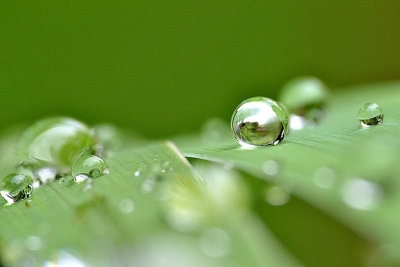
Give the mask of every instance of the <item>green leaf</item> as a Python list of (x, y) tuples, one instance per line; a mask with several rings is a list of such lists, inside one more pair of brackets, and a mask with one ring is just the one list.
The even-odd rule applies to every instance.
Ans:
[[(207, 125), (202, 134), (175, 138), (178, 146), (186, 156), (199, 159), (231, 164), (240, 169), (263, 180), (275, 183), (336, 218), (360, 234), (370, 239), (376, 240), (395, 255), (400, 248), (400, 230), (398, 226), (400, 219), (400, 169), (397, 162), (400, 157), (400, 110), (398, 106), (400, 99), (400, 84), (395, 83), (355, 88), (335, 92), (330, 99), (327, 113), (323, 121), (314, 127), (297, 131), (292, 131), (280, 145), (244, 150), (236, 143), (227, 125), (213, 121), (213, 126)], [(357, 117), (359, 107), (366, 102), (376, 102), (382, 106), (386, 117), (383, 124), (368, 128), (361, 127)], [(278, 163), (280, 169), (277, 176), (269, 176), (266, 163), (269, 159)], [(333, 172), (332, 186), (320, 183), (319, 176), (327, 177), (326, 170)]]
[[(293, 266), (298, 265), (297, 261), (281, 246), (261, 221), (251, 210), (246, 198), (248, 192), (239, 176), (235, 176), (235, 182), (227, 177), (222, 184), (220, 180), (205, 177), (211, 173), (208, 168), (203, 168), (205, 176), (199, 176), (183, 156), (171, 142), (164, 142), (124, 148), (106, 158), (112, 173), (82, 184), (74, 183), (72, 177), (67, 177), (34, 189), (33, 195), (30, 201), (22, 201), (9, 206), (0, 207), (0, 249), (2, 262), (7, 265), (43, 266), (43, 262), (51, 260), (78, 261), (94, 266), (127, 265), (141, 266), (148, 265), (196, 266), (213, 265), (229, 266), (233, 264), (258, 266)], [(189, 217), (188, 229), (180, 228), (184, 223)], [(228, 190), (222, 185), (232, 186), (233, 190)]]

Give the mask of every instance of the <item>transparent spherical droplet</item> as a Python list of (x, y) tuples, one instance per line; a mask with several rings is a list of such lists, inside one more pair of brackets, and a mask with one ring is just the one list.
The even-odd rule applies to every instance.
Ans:
[(83, 123), (71, 118), (58, 117), (56, 118), (50, 118), (39, 121), (27, 129), (21, 138), (19, 147), (20, 153), (29, 159), (35, 159), (60, 168), (69, 170), (70, 167), (77, 156), (83, 152), (86, 148), (94, 146), (96, 142), (95, 138), (91, 130)]
[(360, 122), (363, 127), (368, 127), (370, 126), (379, 124), (383, 122), (384, 115), (382, 107), (378, 104), (369, 102), (362, 105), (359, 110), (358, 114), (358, 118)]
[[(306, 119), (306, 121), (302, 121), (302, 124), (307, 121), (312, 122), (316, 122), (321, 119), (328, 96), (328, 90), (326, 86), (323, 82), (318, 79), (314, 77), (299, 77), (289, 82), (282, 88), (279, 100), (284, 104), (285, 104), (291, 113), (302, 117)], [(300, 126), (297, 123), (296, 126)]]
[(5, 200), (9, 203), (13, 203), (27, 198), (31, 196), (32, 192), (33, 185), (33, 179), (30, 177), (23, 174), (19, 174), (13, 173), (5, 177), (2, 182), (2, 189), (1, 194)]
[(96, 178), (110, 173), (110, 171), (106, 162), (102, 159), (101, 158), (94, 155), (86, 154), (82, 154), (74, 163), (72, 167), (71, 174), (75, 177), (81, 174), (85, 175), (91, 178)]
[(282, 141), (287, 132), (288, 118), (288, 113), (285, 107), (279, 103), (271, 99), (262, 97), (253, 97), (242, 102), (233, 113), (231, 123), (231, 127), (234, 134), (239, 143), (243, 145), (258, 146), (275, 145)]

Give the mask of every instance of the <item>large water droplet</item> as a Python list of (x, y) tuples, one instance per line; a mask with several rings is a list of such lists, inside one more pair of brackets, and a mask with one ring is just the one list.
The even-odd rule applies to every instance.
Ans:
[(288, 114), (286, 108), (279, 103), (271, 99), (262, 97), (253, 97), (242, 102), (233, 113), (231, 124), (232, 130), (238, 142), (243, 145), (258, 146), (275, 145), (282, 141), (287, 132), (288, 118)]
[(32, 192), (33, 185), (33, 179), (30, 177), (23, 174), (14, 174), (9, 175), (4, 178), (2, 184), (2, 191), (0, 191), (2, 197), (10, 204), (27, 198), (31, 196)]
[(328, 94), (327, 88), (322, 81), (314, 77), (299, 77), (287, 83), (282, 89), (279, 100), (286, 105), (291, 113), (306, 119), (300, 122), (297, 117), (297, 120), (295, 126), (300, 130), (307, 122), (316, 122), (321, 119), (326, 102)]
[(43, 162), (47, 162), (49, 166), (55, 166), (62, 169), (59, 171), (68, 171), (73, 162), (79, 154), (83, 152), (85, 148), (90, 147), (96, 144), (93, 134), (86, 125), (74, 119), (60, 117), (62, 118), (52, 118), (41, 120), (34, 124), (25, 131), (21, 139), (19, 149), (22, 155), (29, 159), (35, 159)]
[(369, 210), (375, 208), (381, 198), (382, 194), (381, 188), (376, 184), (370, 181), (363, 179), (359, 178), (355, 178), (347, 181), (344, 185), (342, 191), (342, 198), (345, 203), (349, 206), (355, 209), (364, 210)]
[(199, 241), (199, 244), (202, 250), (209, 256), (215, 258), (220, 258), (225, 256), (229, 252), (231, 243), (230, 237), (226, 231), (222, 229), (212, 227), (214, 228), (207, 229), (202, 235)]
[(74, 163), (72, 167), (71, 174), (75, 177), (78, 175), (82, 174), (87, 176), (91, 178), (96, 178), (110, 173), (110, 171), (106, 162), (102, 159), (96, 156), (88, 154), (82, 154)]
[(383, 122), (384, 115), (382, 107), (378, 104), (374, 103), (364, 103), (360, 108), (358, 114), (358, 118), (360, 122), (363, 127), (368, 127), (370, 126), (379, 124)]

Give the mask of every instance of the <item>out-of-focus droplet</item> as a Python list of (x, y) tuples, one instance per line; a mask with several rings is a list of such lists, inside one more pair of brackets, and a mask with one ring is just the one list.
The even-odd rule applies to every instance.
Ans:
[(303, 117), (293, 114), (291, 114), (289, 120), (289, 129), (292, 130), (300, 130), (304, 128), (304, 127), (311, 126), (311, 123), (308, 121)]
[(85, 267), (86, 265), (79, 259), (70, 253), (66, 251), (62, 250), (56, 252), (54, 256), (49, 260), (45, 262), (44, 267)]
[(84, 174), (79, 174), (74, 177), (75, 182), (80, 183), (82, 183), (88, 180), (89, 178), (90, 180), (90, 177)]
[(202, 249), (204, 253), (213, 258), (220, 258), (226, 256), (230, 250), (231, 242), (230, 238), (227, 232), (221, 228), (217, 228), (213, 227), (205, 230), (201, 237), (199, 241), (200, 248)]
[(336, 180), (336, 175), (334, 171), (330, 168), (326, 167), (320, 167), (314, 172), (313, 179), (314, 183), (319, 187), (326, 189), (331, 188), (334, 184)]
[(51, 166), (55, 166), (63, 171), (68, 171), (76, 157), (84, 151), (88, 147), (90, 147), (96, 144), (95, 138), (89, 128), (83, 123), (71, 118), (59, 117), (61, 118), (51, 118), (38, 121), (26, 130), (21, 138), (19, 147), (20, 153), (29, 159), (35, 159), (42, 162), (46, 162)]
[(72, 167), (71, 173), (74, 177), (80, 174), (83, 174), (91, 178), (97, 178), (99, 177), (110, 173), (110, 171), (106, 162), (102, 159), (101, 158), (94, 155), (86, 154), (82, 154), (74, 163)]
[(121, 200), (119, 204), (119, 210), (123, 213), (127, 214), (133, 212), (135, 205), (134, 207), (134, 203), (131, 199), (127, 198), (122, 200)]
[(143, 193), (149, 193), (153, 191), (155, 187), (155, 178), (151, 178), (153, 177), (149, 178), (146, 178), (142, 183), (142, 184), (141, 188)]
[(41, 168), (36, 171), (37, 177), (43, 185), (44, 184), (49, 183), (54, 181), (56, 178), (57, 174), (57, 170), (56, 168), (48, 167), (44, 167), (42, 168)]
[(304, 123), (307, 123), (307, 121), (316, 122), (322, 118), (327, 100), (328, 96), (328, 90), (326, 86), (323, 82), (318, 79), (314, 77), (299, 77), (290, 81), (282, 88), (279, 100), (286, 105), (290, 112), (293, 114), (304, 118), (303, 123), (298, 123), (295, 126), (299, 129), (301, 129), (300, 125), (304, 127)]
[(10, 204), (27, 198), (31, 196), (32, 192), (33, 185), (33, 179), (30, 177), (23, 174), (17, 174), (13, 173), (5, 177), (2, 182), (2, 191), (0, 191), (2, 197)]
[(360, 178), (354, 178), (345, 182), (342, 189), (342, 196), (343, 202), (352, 208), (360, 210), (370, 210), (376, 207), (381, 199), (382, 195), (382, 191), (380, 187), (376, 184), (370, 181)]
[(276, 145), (283, 140), (288, 131), (288, 125), (289, 115), (285, 107), (279, 103), (271, 99), (262, 97), (253, 97), (242, 102), (236, 109), (233, 114), (231, 122), (231, 127), (235, 137), (240, 144), (247, 146), (257, 146)]
[(41, 238), (37, 236), (28, 236), (25, 241), (25, 246), (28, 250), (37, 251), (41, 249), (43, 245)]
[(274, 160), (267, 160), (262, 166), (264, 173), (269, 176), (275, 176), (279, 173), (280, 167), (278, 163)]
[(277, 186), (274, 186), (267, 188), (265, 194), (265, 201), (271, 205), (274, 206), (281, 206), (285, 204), (289, 201), (290, 197), (290, 195), (285, 191), (279, 187)]
[(360, 107), (358, 114), (358, 118), (360, 122), (363, 127), (367, 127), (380, 124), (383, 122), (384, 115), (382, 107), (378, 104), (374, 103), (366, 103)]

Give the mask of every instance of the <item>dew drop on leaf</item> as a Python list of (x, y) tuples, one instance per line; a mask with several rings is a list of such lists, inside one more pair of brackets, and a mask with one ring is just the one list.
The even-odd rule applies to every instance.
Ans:
[(86, 125), (81, 122), (71, 118), (58, 117), (54, 118), (50, 118), (38, 121), (26, 130), (22, 136), (19, 147), (20, 154), (24, 156), (28, 159), (34, 159), (42, 162), (46, 162), (51, 166), (55, 166), (61, 169), (60, 171), (68, 171), (76, 157), (80, 154), (87, 148), (96, 145), (96, 140), (91, 130)]
[(347, 181), (344, 185), (342, 189), (342, 199), (345, 204), (352, 208), (360, 210), (370, 210), (376, 207), (381, 199), (382, 195), (382, 191), (380, 187), (376, 184), (370, 181), (360, 178), (354, 178)]
[(290, 195), (285, 191), (279, 187), (277, 186), (268, 187), (265, 193), (265, 201), (269, 204), (273, 206), (281, 206), (285, 204), (289, 201), (290, 197)]
[(287, 134), (288, 118), (288, 113), (285, 107), (279, 103), (271, 99), (262, 97), (253, 97), (242, 102), (236, 109), (233, 114), (231, 122), (231, 128), (237, 141), (242, 145), (247, 146), (257, 146), (276, 145), (283, 140), (284, 136)]
[(91, 178), (96, 178), (110, 173), (109, 167), (108, 166), (106, 162), (102, 159), (101, 158), (94, 155), (86, 154), (84, 153), (75, 161), (72, 167), (71, 173), (73, 177), (75, 177), (80, 174), (83, 174)]
[(23, 174), (19, 174), (13, 173), (5, 177), (2, 182), (2, 187), (1, 196), (10, 204), (27, 198), (31, 196), (32, 192), (33, 185), (33, 179), (30, 177)]
[(134, 207), (134, 203), (131, 199), (127, 198), (126, 199), (122, 199), (119, 204), (119, 210), (123, 213), (127, 214), (133, 212), (135, 205)]
[(336, 175), (332, 168), (325, 167), (320, 167), (314, 172), (313, 176), (313, 180), (314, 184), (321, 188), (326, 189), (331, 188), (334, 184), (336, 180)]
[(315, 77), (299, 77), (290, 81), (282, 88), (279, 99), (282, 103), (286, 105), (292, 115), (291, 118), (290, 129), (296, 130), (312, 124), (319, 121), (322, 118), (328, 97), (328, 90), (325, 84)]
[(358, 114), (358, 118), (360, 122), (363, 127), (369, 127), (369, 126), (381, 124), (383, 121), (384, 115), (382, 107), (378, 104), (374, 103), (364, 103), (360, 108)]
[(219, 258), (223, 257), (228, 253), (230, 249), (231, 243), (230, 237), (226, 231), (220, 228), (213, 227), (204, 231), (204, 232), (200, 238), (199, 243), (200, 247), (204, 253), (213, 258)]
[(264, 173), (269, 176), (274, 176), (278, 174), (280, 169), (280, 167), (278, 163), (274, 160), (267, 160), (262, 166)]

